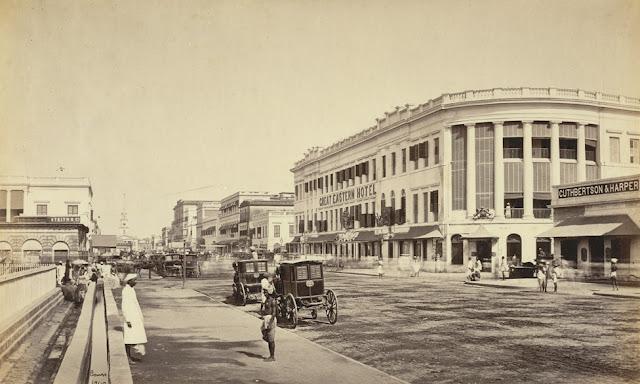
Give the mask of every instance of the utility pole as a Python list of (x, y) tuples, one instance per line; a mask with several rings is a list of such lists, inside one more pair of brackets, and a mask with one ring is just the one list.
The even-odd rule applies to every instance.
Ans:
[(186, 278), (186, 240), (183, 240), (183, 253), (182, 272), (183, 282), (182, 286), (183, 290), (185, 288)]

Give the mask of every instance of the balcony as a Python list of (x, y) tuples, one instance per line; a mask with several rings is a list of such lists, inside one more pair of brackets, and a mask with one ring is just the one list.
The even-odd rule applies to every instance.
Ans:
[(551, 217), (551, 212), (552, 212), (551, 208), (534, 208), (533, 210), (533, 214), (535, 218), (546, 219)]
[(523, 156), (523, 152), (522, 148), (504, 148), (503, 151), (503, 157), (506, 158), (517, 158), (521, 159)]
[(508, 209), (505, 209), (505, 218), (522, 218), (524, 214), (524, 208), (512, 208)]
[(532, 154), (533, 158), (550, 158), (550, 152), (549, 148), (542, 147), (534, 148), (536, 147), (532, 148)]
[(594, 150), (588, 150), (586, 151), (585, 152), (585, 158), (587, 161), (591, 161), (595, 162), (596, 160), (596, 151)]
[(577, 150), (575, 149), (568, 149), (562, 148), (558, 151), (560, 151), (560, 158), (563, 159), (577, 159)]

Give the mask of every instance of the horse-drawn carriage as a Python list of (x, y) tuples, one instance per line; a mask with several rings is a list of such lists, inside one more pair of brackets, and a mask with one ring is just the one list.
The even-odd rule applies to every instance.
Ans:
[(268, 273), (268, 261), (264, 259), (250, 259), (248, 260), (239, 260), (233, 263), (234, 270), (235, 270), (232, 287), (233, 289), (233, 297), (236, 303), (240, 305), (246, 305), (247, 301), (252, 299), (255, 300), (261, 295), (261, 281)]
[(330, 289), (324, 290), (324, 281), (323, 266), (322, 261), (302, 260), (284, 262), (279, 266), (278, 271), (279, 278), (275, 282), (278, 317), (294, 328), (296, 327), (298, 320), (298, 311), (302, 309), (310, 310), (312, 319), (316, 319), (319, 308), (323, 308), (330, 324), (336, 324), (338, 317), (338, 304), (336, 294)]

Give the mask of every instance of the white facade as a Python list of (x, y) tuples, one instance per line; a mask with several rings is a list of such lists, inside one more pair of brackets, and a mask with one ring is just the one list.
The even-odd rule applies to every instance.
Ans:
[(294, 222), (295, 222), (292, 207), (288, 209), (265, 211), (252, 216), (249, 226), (252, 234), (252, 245), (259, 249), (264, 249), (272, 252), (284, 248), (286, 244), (292, 241), (295, 233)]
[(9, 257), (15, 262), (51, 262), (55, 260), (62, 260), (68, 257), (84, 257), (88, 255), (88, 244), (91, 235), (97, 233), (98, 229), (94, 216), (92, 202), (93, 192), (89, 178), (47, 177), (21, 177), (1, 176), (0, 181), (0, 247), (3, 257)]
[[(640, 161), (637, 151), (640, 134), (640, 99), (578, 90), (543, 88), (515, 88), (471, 91), (445, 95), (417, 106), (405, 106), (385, 115), (375, 126), (324, 149), (314, 148), (294, 165), (296, 229), (302, 240), (300, 251), (308, 253), (334, 253), (355, 259), (371, 255), (395, 260), (400, 255), (417, 255), (430, 264), (437, 259), (448, 271), (462, 270), (470, 256), (478, 256), (491, 267), (501, 257), (516, 253), (520, 262), (535, 260), (537, 248), (554, 249), (549, 241), (535, 236), (551, 227), (551, 186), (561, 184), (638, 173)], [(393, 207), (394, 224), (381, 226), (383, 207)], [(342, 241), (331, 241), (330, 233)], [(343, 223), (342, 216), (352, 219)]]

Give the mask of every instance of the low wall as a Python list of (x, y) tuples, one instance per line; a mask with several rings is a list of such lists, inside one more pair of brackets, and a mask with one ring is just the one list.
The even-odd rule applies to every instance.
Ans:
[(91, 357), (91, 349), (92, 329), (94, 313), (94, 305), (97, 288), (96, 284), (90, 284), (86, 293), (82, 307), (81, 313), (76, 326), (71, 342), (67, 348), (63, 360), (54, 380), (54, 384), (86, 384), (89, 373)]
[(42, 266), (2, 275), (0, 275), (0, 303), (2, 303), (2, 310), (0, 310), (0, 324), (3, 324), (11, 318), (22, 312), (33, 304), (52, 292), (56, 287), (56, 270), (55, 266)]

